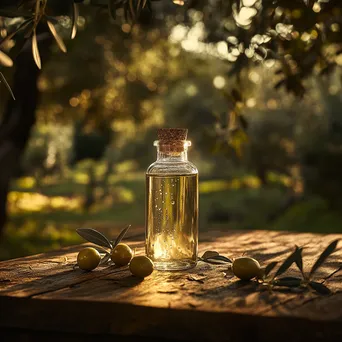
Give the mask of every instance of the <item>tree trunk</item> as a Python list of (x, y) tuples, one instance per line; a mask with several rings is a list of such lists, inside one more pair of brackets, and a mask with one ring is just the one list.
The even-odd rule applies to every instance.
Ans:
[[(15, 72), (13, 77), (12, 88), (17, 100), (9, 99), (3, 114), (0, 126), (0, 229), (0, 237), (7, 219), (7, 198), (10, 182), (17, 170), (20, 158), (27, 144), (30, 134), (31, 129), (36, 121), (35, 115), (38, 99), (39, 92), (37, 86), (37, 81), (40, 71), (35, 64), (32, 56), (31, 47), (31, 41), (28, 40), (15, 60)], [(46, 27), (41, 27), (37, 36), (42, 59), (44, 61), (49, 50), (51, 39), (46, 30)]]

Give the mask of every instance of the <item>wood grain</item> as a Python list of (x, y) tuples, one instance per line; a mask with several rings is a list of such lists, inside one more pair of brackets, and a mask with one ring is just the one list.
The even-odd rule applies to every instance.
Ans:
[[(61, 250), (0, 263), (0, 329), (30, 329), (36, 331), (57, 331), (68, 333), (112, 334), (118, 336), (138, 336), (184, 340), (225, 341), (242, 341), (250, 338), (268, 341), (299, 341), (303, 339), (317, 341), (342, 338), (342, 251), (340, 247), (317, 272), (315, 280), (326, 284), (334, 293), (324, 298), (314, 293), (278, 292), (261, 291), (254, 282), (240, 282), (225, 265), (215, 265), (199, 262), (197, 268), (184, 272), (155, 272), (143, 281), (132, 276), (127, 268), (102, 267), (88, 273), (72, 269), (77, 253), (81, 246), (74, 246)], [(251, 231), (242, 232), (230, 231), (224, 233), (213, 231), (201, 236), (200, 255), (207, 250), (215, 250), (231, 258), (246, 254), (256, 258), (264, 265), (271, 261), (282, 261), (293, 249), (295, 244), (304, 247), (304, 265), (308, 271), (324, 248), (333, 240), (342, 236), (338, 235), (298, 234), (286, 232)], [(143, 253), (143, 235), (129, 243), (139, 254)], [(293, 267), (289, 275), (299, 275)]]

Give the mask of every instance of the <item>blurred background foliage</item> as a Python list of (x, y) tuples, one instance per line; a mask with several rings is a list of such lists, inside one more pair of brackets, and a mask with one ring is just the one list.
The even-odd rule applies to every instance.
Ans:
[[(35, 32), (36, 1), (4, 1), (0, 9), (0, 33), (3, 40), (0, 44), (0, 70), (14, 90), (16, 61), (21, 46), (33, 45), (31, 37), (37, 33), (39, 53), (43, 56), (42, 70), (36, 80), (39, 98), (34, 109), (35, 126), (29, 127), (30, 137), (11, 172), (11, 186), (7, 194), (7, 209), (9, 216), (0, 244), (0, 259), (16, 257), (80, 242), (74, 231), (78, 226), (90, 226), (111, 234), (130, 223), (137, 227), (144, 226), (144, 171), (155, 158), (154, 142), (157, 127), (187, 127), (193, 144), (189, 155), (200, 171), (200, 229), (272, 229), (328, 233), (342, 231), (341, 197), (342, 179), (340, 172), (342, 165), (341, 67), (342, 63), (342, 4), (338, 1), (283, 0), (193, 1), (60, 1), (39, 1), (41, 8), (46, 5), (46, 19), (42, 16)], [(0, 86), (0, 152), (6, 141), (4, 136), (8, 104), (13, 100), (7, 88)], [(46, 20), (52, 21), (67, 51), (65, 55), (60, 50), (62, 42), (42, 45), (39, 38)], [(28, 26), (9, 39), (9, 34), (32, 17)], [(76, 39), (70, 40), (70, 31), (77, 29)], [(37, 55), (31, 62), (37, 64)], [(3, 161), (0, 168), (7, 168)]]

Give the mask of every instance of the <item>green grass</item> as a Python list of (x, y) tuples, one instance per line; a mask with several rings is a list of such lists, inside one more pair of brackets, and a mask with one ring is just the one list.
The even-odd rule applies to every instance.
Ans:
[[(116, 232), (127, 224), (131, 224), (136, 227), (144, 225), (145, 190), (143, 173), (124, 173), (112, 176), (107, 190), (110, 195), (99, 201), (88, 211), (83, 211), (79, 205), (85, 193), (86, 186), (84, 181), (87, 175), (80, 173), (73, 173), (70, 177), (64, 180), (49, 178), (43, 180), (38, 189), (32, 179), (21, 180), (13, 185), (10, 220), (8, 224), (3, 238), (0, 243), (0, 259), (7, 259), (41, 252), (77, 243), (82, 241), (74, 230), (81, 226), (94, 227), (110, 235)], [(225, 180), (207, 180), (200, 183), (200, 231), (206, 231), (212, 229), (226, 230), (231, 229), (262, 229), (319, 232), (323, 233), (342, 232), (342, 218), (340, 214), (330, 211), (323, 199), (313, 198), (296, 204), (289, 208), (273, 221), (268, 220), (269, 215), (277, 211), (285, 199), (286, 189), (282, 184), (276, 183), (266, 188), (260, 188), (254, 178), (249, 177), (246, 181), (239, 178), (229, 182)], [(28, 198), (24, 204), (20, 205), (20, 199), (25, 196)], [(67, 207), (73, 201), (74, 207)], [(226, 216), (224, 220), (217, 213)], [(39, 205), (35, 206), (35, 200)]]

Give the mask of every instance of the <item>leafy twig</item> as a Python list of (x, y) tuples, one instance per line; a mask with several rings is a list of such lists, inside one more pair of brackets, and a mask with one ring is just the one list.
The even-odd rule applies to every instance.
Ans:
[[(86, 240), (93, 243), (98, 246), (101, 246), (99, 247), (95, 247), (105, 254), (100, 263), (101, 265), (107, 263), (109, 260), (111, 256), (113, 250), (121, 241), (131, 226), (132, 225), (129, 225), (123, 229), (118, 236), (115, 241), (116, 242), (109, 241), (109, 240), (105, 235), (94, 229), (90, 228), (80, 228), (76, 229), (77, 233)], [(101, 247), (109, 248), (107, 249), (111, 250), (109, 252)]]

